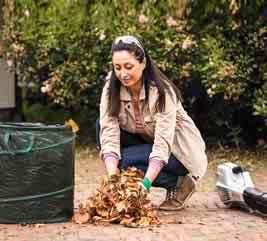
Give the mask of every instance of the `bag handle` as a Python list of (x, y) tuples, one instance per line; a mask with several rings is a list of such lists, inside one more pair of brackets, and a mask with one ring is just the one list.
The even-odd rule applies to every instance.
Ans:
[(29, 142), (27, 146), (23, 148), (19, 149), (13, 150), (12, 149), (9, 144), (10, 144), (10, 142), (12, 135), (10, 132), (6, 132), (8, 133), (5, 133), (4, 139), (4, 143), (6, 147), (6, 148), (8, 151), (8, 153), (13, 155), (18, 154), (28, 153), (28, 152), (32, 151), (33, 146), (34, 142), (34, 137), (31, 133), (29, 136)]

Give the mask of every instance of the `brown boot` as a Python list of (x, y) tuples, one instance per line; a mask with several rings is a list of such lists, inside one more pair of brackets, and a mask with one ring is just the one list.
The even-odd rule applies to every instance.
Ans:
[(190, 176), (186, 175), (187, 176), (181, 177), (182, 179), (179, 186), (178, 184), (178, 186), (167, 190), (166, 199), (159, 207), (160, 210), (171, 211), (175, 211), (180, 210), (184, 208), (186, 203), (194, 192), (195, 192), (195, 183), (193, 179)]

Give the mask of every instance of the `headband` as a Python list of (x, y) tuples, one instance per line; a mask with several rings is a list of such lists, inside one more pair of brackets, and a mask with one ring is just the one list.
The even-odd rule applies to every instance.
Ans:
[(123, 35), (125, 36), (121, 36), (117, 37), (114, 41), (114, 44), (118, 44), (121, 40), (122, 43), (129, 44), (134, 44), (140, 48), (144, 54), (145, 57), (145, 52), (143, 47), (140, 42), (136, 37), (129, 35)]

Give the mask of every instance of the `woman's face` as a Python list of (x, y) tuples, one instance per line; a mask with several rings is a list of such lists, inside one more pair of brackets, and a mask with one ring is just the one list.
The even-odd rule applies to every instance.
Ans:
[(124, 50), (120, 51), (116, 51), (113, 53), (112, 60), (113, 65), (116, 76), (121, 82), (124, 86), (129, 87), (135, 87), (140, 85), (141, 81), (141, 77), (145, 66), (144, 61), (141, 64), (136, 58), (134, 54), (128, 51)]

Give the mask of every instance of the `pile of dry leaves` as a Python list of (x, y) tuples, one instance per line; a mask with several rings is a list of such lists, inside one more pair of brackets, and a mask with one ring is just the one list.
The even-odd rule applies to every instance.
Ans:
[(156, 211), (152, 207), (150, 200), (147, 197), (147, 192), (141, 189), (138, 184), (142, 179), (144, 175), (143, 172), (133, 167), (131, 167), (119, 174), (113, 175), (109, 180), (105, 177), (102, 178), (101, 183), (94, 197), (88, 198), (85, 205), (80, 204), (78, 212), (75, 213), (73, 220), (79, 224), (89, 223), (100, 224), (117, 223), (131, 227), (141, 227), (160, 224)]

